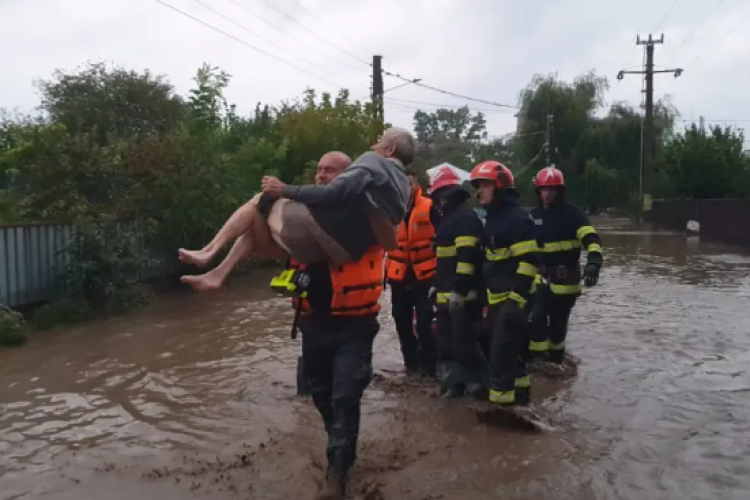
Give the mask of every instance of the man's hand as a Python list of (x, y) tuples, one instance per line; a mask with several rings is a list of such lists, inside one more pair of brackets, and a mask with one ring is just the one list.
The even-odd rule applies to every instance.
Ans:
[(596, 264), (587, 264), (584, 269), (583, 275), (584, 279), (584, 286), (589, 287), (595, 286), (598, 282), (600, 267)]
[(278, 179), (278, 178), (270, 176), (264, 176), (261, 185), (263, 193), (277, 196), (281, 196), (283, 188), (287, 185)]
[(449, 312), (454, 312), (458, 307), (463, 307), (466, 299), (466, 297), (455, 292), (451, 292), (448, 301)]

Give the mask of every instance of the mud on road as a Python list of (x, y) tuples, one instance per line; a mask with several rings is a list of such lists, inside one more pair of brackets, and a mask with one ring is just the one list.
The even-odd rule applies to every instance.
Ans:
[[(434, 385), (405, 378), (386, 299), (375, 357), (376, 377), (365, 397), (359, 460), (353, 472), (352, 498), (401, 500), (456, 499), (701, 499), (745, 500), (750, 497), (750, 456), (747, 451), (750, 422), (750, 258), (723, 247), (687, 239), (682, 235), (643, 231), (619, 221), (598, 221), (607, 249), (601, 286), (586, 293), (573, 315), (570, 338), (571, 350), (582, 360), (577, 378), (565, 381), (534, 380), (533, 394), (540, 411), (556, 430), (537, 435), (479, 424), (472, 404), (438, 399)], [(295, 396), (295, 364), (301, 346), (288, 338), (292, 315), (286, 300), (273, 297), (266, 285), (270, 276), (261, 273), (235, 282), (225, 291), (202, 295), (188, 293), (167, 296), (142, 313), (39, 337), (23, 349), (0, 352), (0, 499), (186, 499), (312, 499), (323, 470), (324, 440), (322, 425), (309, 400)]]

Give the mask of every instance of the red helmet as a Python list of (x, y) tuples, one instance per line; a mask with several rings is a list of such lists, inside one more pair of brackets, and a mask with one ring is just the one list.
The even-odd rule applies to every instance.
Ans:
[(433, 195), (439, 190), (446, 187), (453, 186), (460, 187), (462, 182), (453, 169), (447, 166), (444, 166), (434, 171), (430, 176), (430, 187), (428, 193), (429, 195)]
[(534, 184), (536, 188), (549, 187), (565, 187), (563, 172), (553, 166), (549, 166), (539, 171), (535, 177)]
[(515, 187), (514, 177), (509, 168), (497, 161), (491, 160), (487, 160), (475, 166), (471, 172), (470, 179), (473, 186), (477, 188), (479, 180), (488, 180), (493, 181), (496, 188), (499, 189), (511, 188)]

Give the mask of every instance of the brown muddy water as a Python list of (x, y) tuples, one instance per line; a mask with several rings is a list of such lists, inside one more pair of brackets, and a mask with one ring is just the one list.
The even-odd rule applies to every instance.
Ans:
[[(600, 287), (587, 292), (573, 315), (570, 338), (571, 350), (582, 359), (577, 379), (554, 383), (536, 378), (537, 405), (556, 430), (536, 435), (482, 425), (465, 403), (439, 401), (433, 388), (404, 380), (395, 332), (385, 311), (375, 357), (377, 377), (365, 395), (360, 459), (353, 472), (352, 498), (401, 500), (532, 499), (701, 499), (748, 500), (750, 489), (750, 257), (723, 246), (686, 239), (684, 235), (637, 230), (615, 220), (599, 220), (607, 254)], [(41, 337), (21, 349), (0, 352), (0, 499), (164, 500), (197, 498), (224, 499), (312, 499), (322, 470), (324, 443), (322, 426), (309, 400), (295, 396), (295, 362), (301, 346), (288, 338), (292, 315), (287, 300), (276, 298), (267, 290), (268, 273), (258, 273), (214, 294), (171, 294), (146, 310), (126, 317)]]

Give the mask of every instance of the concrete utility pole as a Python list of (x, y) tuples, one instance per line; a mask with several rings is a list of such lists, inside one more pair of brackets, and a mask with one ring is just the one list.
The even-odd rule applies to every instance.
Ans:
[(676, 79), (684, 72), (682, 68), (654, 70), (654, 56), (655, 44), (664, 44), (664, 34), (660, 35), (660, 39), (654, 39), (650, 33), (647, 39), (642, 39), (639, 35), (635, 44), (645, 46), (646, 54), (646, 64), (643, 70), (635, 71), (621, 70), (617, 76), (618, 80), (622, 80), (626, 74), (638, 74), (645, 75), (645, 91), (646, 95), (645, 112), (645, 117), (643, 125), (641, 181), (642, 189), (642, 205), (644, 209), (649, 210), (651, 205), (645, 201), (650, 199), (650, 181), (653, 174), (654, 143), (655, 135), (653, 118), (654, 106), (653, 98), (654, 90), (653, 80), (656, 73), (672, 73)]
[(379, 120), (381, 124), (384, 123), (383, 98), (384, 93), (382, 63), (382, 56), (378, 55), (374, 55), (372, 65), (372, 100), (374, 107), (375, 118)]

